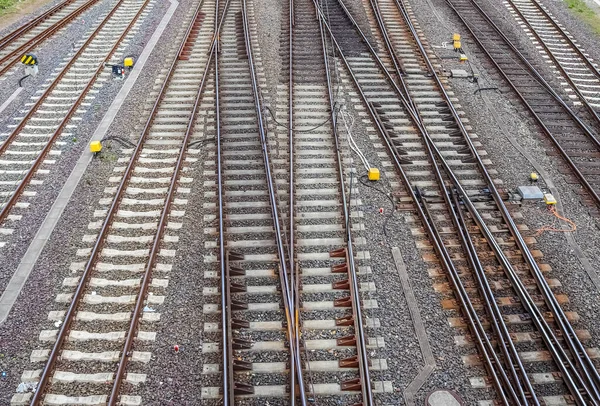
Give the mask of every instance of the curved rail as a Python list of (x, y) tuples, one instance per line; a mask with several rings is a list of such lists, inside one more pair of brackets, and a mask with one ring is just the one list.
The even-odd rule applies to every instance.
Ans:
[[(492, 248), (496, 257), (505, 270), (514, 288), (540, 332), (545, 343), (562, 372), (566, 382), (578, 404), (596, 404), (597, 392), (593, 379), (596, 372), (590, 370), (587, 354), (581, 354), (583, 347), (575, 336), (570, 325), (543, 277), (539, 278), (541, 274), (530, 252), (515, 225), (482, 163), (470, 139), (467, 138), (467, 143), (479, 166), (486, 180), (490, 185), (490, 189), (510, 230), (530, 267), (538, 285), (545, 299), (555, 318), (559, 319), (560, 330), (569, 337), (567, 343), (571, 354), (576, 362), (571, 362), (565, 351), (558, 343), (557, 337), (545, 320), (506, 257), (452, 170), (439, 151), (417, 115), (410, 109), (410, 105), (392, 79), (389, 73), (368, 43), (365, 36), (361, 33), (362, 38), (369, 48), (374, 58), (381, 67), (390, 84), (394, 87), (402, 102), (425, 141), (427, 148), (431, 150), (429, 155), (433, 162), (437, 159), (440, 163), (442, 168), (457, 189), (463, 201), (481, 229), (488, 243)], [(385, 139), (385, 127), (379, 121), (376, 110), (372, 107), (368, 109)], [(392, 154), (398, 153), (391, 143), (386, 142)], [(352, 71), (347, 61), (342, 57), (352, 76)], [(360, 88), (358, 81), (353, 76), (356, 86)], [(460, 124), (459, 115), (455, 115), (456, 121)], [(364, 100), (368, 105), (368, 100), (363, 93)], [(590, 398), (584, 399), (583, 394)], [(400, 159), (395, 159), (398, 164)], [(359, 30), (355, 23), (355, 29)], [(436, 78), (440, 86), (439, 78)]]
[[(411, 182), (403, 167), (403, 160), (389, 135), (384, 123), (376, 106), (370, 102), (353, 72), (350, 65), (341, 55), (360, 95), (374, 120), (375, 124), (391, 154), (396, 168), (408, 190), (413, 201), (418, 203), (416, 207), (427, 233), (434, 245), (435, 250), (443, 267), (447, 270), (458, 297), (469, 323), (469, 327), (476, 339), (477, 346), (483, 356), (486, 368), (492, 377), (494, 384), (505, 404), (522, 404), (521, 400), (527, 397), (519, 384), (516, 389), (505, 372), (500, 366), (502, 361), (489, 339), (456, 268), (429, 211), (428, 205), (417, 189), (411, 186)], [(448, 203), (448, 193), (444, 180), (433, 156), (431, 147), (429, 143), (425, 143), (429, 158), (433, 165), (436, 179), (446, 201)], [(416, 125), (421, 132), (425, 131), (417, 111), (412, 108), (413, 104), (396, 88), (397, 93), (401, 95), (401, 102), (405, 109), (410, 112)], [(516, 364), (520, 364), (519, 357), (505, 349), (505, 354), (512, 358)], [(340, 3), (346, 14), (353, 24), (358, 30), (358, 26), (344, 5)], [(517, 383), (516, 372), (513, 367), (512, 377)], [(488, 301), (493, 301), (493, 295), (484, 296)], [(403, 89), (407, 91), (406, 86), (402, 80)], [(529, 380), (523, 370), (524, 379)], [(388, 77), (389, 82), (394, 83), (389, 75)], [(490, 319), (495, 320), (493, 312)], [(503, 332), (500, 326), (496, 328)], [(364, 41), (367, 37), (362, 35)]]
[[(43, 396), (67, 336), (92, 275), (94, 267), (106, 242), (109, 230), (118, 211), (128, 185), (149, 133), (150, 128), (178, 62), (179, 57), (184, 51), (184, 47), (203, 3), (200, 2), (195, 13), (194, 17), (180, 46), (177, 56), (173, 61), (153, 107), (152, 112), (141, 134), (107, 214), (78, 284), (71, 303), (65, 315), (64, 321), (60, 328), (54, 345), (42, 372), (36, 391), (33, 397), (31, 405), (35, 406), (41, 404)], [(125, 370), (142, 309), (160, 245), (179, 176), (183, 163), (188, 142), (193, 130), (195, 113), (198, 109), (209, 65), (208, 63), (196, 96), (193, 110), (180, 151), (161, 214), (157, 231), (153, 239), (151, 252), (146, 264), (130, 325), (128, 330), (111, 391), (108, 405), (112, 406), (116, 404)], [(214, 51), (215, 41), (211, 50)]]
[[(440, 171), (430, 143), (426, 143), (427, 153), (433, 166), (438, 185), (449, 212), (453, 224), (459, 232), (458, 236), (470, 266), (474, 271), (479, 288), (484, 300), (485, 307), (502, 353), (500, 358), (494, 349), (489, 347), (488, 339), (472, 306), (471, 300), (449, 255), (431, 214), (425, 197), (418, 193), (416, 201), (420, 203), (434, 233), (431, 237), (436, 240), (438, 255), (445, 257), (448, 271), (455, 289), (460, 295), (463, 306), (470, 315), (471, 327), (480, 349), (488, 361), (487, 368), (494, 381), (494, 385), (505, 402), (510, 397), (515, 404), (530, 404), (539, 405), (539, 401), (509, 331), (488, 280), (467, 226), (457, 195), (448, 189), (446, 180)], [(424, 60), (431, 75), (436, 77), (436, 85), (440, 91), (443, 87), (404, 7), (399, 1), (394, 0), (403, 21), (407, 24), (419, 54)], [(377, 26), (384, 39), (389, 52), (393, 46), (377, 0), (369, 0), (377, 21)], [(408, 86), (395, 65), (406, 98), (412, 102)], [(411, 102), (413, 113), (419, 120), (424, 129), (425, 124), (415, 104)], [(502, 360), (508, 370), (508, 374), (502, 369), (498, 359)], [(489, 362), (493, 357), (495, 361), (493, 364)], [(450, 102), (448, 97), (445, 102)]]

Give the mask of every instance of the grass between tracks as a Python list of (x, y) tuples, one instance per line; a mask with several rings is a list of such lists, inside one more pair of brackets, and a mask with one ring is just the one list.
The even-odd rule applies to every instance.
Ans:
[(55, 0), (0, 0), (0, 29), (3, 29), (9, 26), (24, 16), (34, 12), (40, 7), (47, 3), (54, 1)]
[(571, 12), (578, 17), (592, 28), (595, 33), (600, 34), (600, 16), (599, 12), (589, 7), (585, 0), (564, 0)]
[(8, 13), (13, 10), (15, 5), (18, 1), (19, 0), (0, 0), (0, 16), (1, 16)]

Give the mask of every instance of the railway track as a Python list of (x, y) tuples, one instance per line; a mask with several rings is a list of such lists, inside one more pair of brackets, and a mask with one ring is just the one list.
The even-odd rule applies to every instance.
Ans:
[(194, 137), (196, 116), (207, 79), (214, 26), (215, 2), (205, 1), (189, 12), (190, 24), (183, 38), (176, 58), (170, 67), (147, 122), (130, 157), (121, 159), (126, 165), (114, 169), (119, 174), (109, 181), (116, 186), (107, 188), (94, 217), (88, 228), (93, 233), (83, 237), (84, 248), (77, 250), (77, 260), (70, 266), (75, 275), (64, 280), (62, 290), (56, 297), (56, 308), (48, 314), (48, 328), (39, 334), (42, 349), (33, 350), (31, 357), (34, 368), (23, 373), (23, 384), (35, 387), (35, 393), (15, 394), (10, 404), (36, 404), (137, 405), (144, 403), (141, 397), (135, 394), (135, 385), (146, 381), (145, 366), (151, 359), (150, 347), (155, 338), (155, 325), (160, 319), (160, 309), (169, 280), (168, 276), (176, 251), (181, 218), (185, 212), (189, 189), (185, 186), (193, 180), (183, 173), (189, 163), (188, 157), (199, 151), (187, 148)]
[[(501, 30), (494, 22), (492, 18), (482, 7), (472, 0), (448, 0), (447, 2), (463, 23), (473, 39), (491, 61), (501, 76), (507, 83), (538, 124), (540, 131), (544, 134), (585, 189), (583, 200), (596, 211), (600, 201), (599, 189), (600, 185), (600, 167), (597, 159), (600, 155), (600, 142), (598, 136), (599, 122), (596, 109), (588, 103), (586, 98), (582, 96), (578, 99), (587, 106), (586, 110), (576, 109), (571, 100), (564, 98), (543, 76), (529, 59), (515, 46), (515, 42), (506, 30)], [(556, 64), (557, 69), (565, 81), (573, 81), (569, 72), (564, 70), (561, 64)], [(574, 86), (576, 93), (581, 94), (578, 87)]]
[(58, 4), (35, 18), (12, 31), (0, 39), (0, 80), (5, 78), (5, 74), (19, 62), (23, 54), (31, 52), (44, 41), (56, 34), (76, 18), (98, 2), (98, 0), (67, 0)]
[(466, 365), (484, 367), (488, 377), (473, 376), (470, 383), (483, 389), (495, 389), (483, 395), (483, 403), (522, 404), (563, 403), (594, 404), (598, 402), (598, 377), (593, 359), (598, 355), (596, 348), (584, 348), (583, 342), (590, 336), (584, 329), (575, 331), (572, 324), (578, 320), (576, 314), (563, 312), (562, 306), (568, 299), (559, 293), (560, 283), (544, 276), (549, 267), (537, 264), (541, 253), (528, 246), (536, 243), (533, 238), (523, 236), (486, 167), (492, 162), (484, 161), (475, 136), (463, 122), (451, 96), (438, 76), (412, 21), (410, 12), (401, 1), (365, 1), (372, 27), (380, 27), (372, 33), (381, 59), (338, 2), (332, 0), (324, 6), (323, 17), (329, 21), (328, 28), (337, 40), (342, 61), (348, 71), (342, 77), (353, 83), (378, 131), (381, 155), (388, 153), (393, 164), (389, 169), (398, 175), (392, 185), (400, 189), (400, 202), (415, 204), (413, 233), (435, 280), (435, 287), (444, 297), (442, 306), (452, 312), (451, 325), (470, 332), (457, 337), (457, 344), (477, 348), (479, 356), (464, 355)]
[(15, 118), (15, 123), (8, 126), (11, 131), (0, 135), (0, 222), (3, 226), (0, 247), (6, 244), (14, 230), (17, 222), (21, 219), (31, 200), (37, 193), (36, 189), (43, 183), (43, 175), (48, 174), (60, 155), (62, 148), (67, 147), (76, 135), (75, 129), (87, 110), (87, 106), (99, 91), (97, 87), (110, 78), (111, 72), (104, 64), (118, 63), (124, 47), (123, 40), (137, 31), (143, 15), (152, 0), (119, 0), (82, 43), (73, 56), (69, 58), (53, 80), (41, 95), (35, 97), (31, 107), (23, 112), (24, 116)]
[(585, 51), (570, 34), (565, 28), (560, 25), (546, 8), (537, 0), (511, 0), (503, 2), (534, 43), (539, 44), (544, 48), (546, 54), (555, 64), (560, 66), (570, 86), (577, 89), (577, 95), (597, 119), (600, 111), (600, 73), (597, 66)]
[[(283, 30), (282, 43), (289, 45), (282, 56), (289, 62), (277, 95), (286, 97), (277, 110), (278, 129), (271, 126), (278, 139), (268, 135), (260, 88), (264, 85), (260, 68), (260, 53), (254, 48), (257, 41), (252, 28), (242, 35), (238, 21), (240, 3), (232, 2), (222, 31), (218, 87), (218, 107), (215, 119), (221, 125), (211, 131), (219, 142), (208, 146), (215, 149), (215, 160), (205, 162), (214, 173), (215, 182), (209, 180), (205, 198), (218, 197), (214, 214), (206, 218), (221, 226), (207, 228), (205, 232), (218, 238), (217, 242), (208, 241), (207, 248), (218, 248), (218, 254), (208, 254), (204, 262), (214, 262), (221, 270), (207, 272), (208, 278), (223, 273), (230, 283), (205, 288), (206, 303), (204, 309), (208, 321), (205, 325), (207, 356), (203, 369), (210, 383), (204, 387), (202, 397), (210, 404), (233, 404), (234, 400), (250, 404), (289, 404), (328, 401), (373, 404), (373, 392), (392, 390), (389, 382), (374, 382), (371, 388), (366, 350), (382, 344), (382, 340), (364, 335), (357, 272), (366, 273), (370, 270), (360, 264), (369, 254), (363, 250), (353, 253), (352, 235), (347, 226), (346, 192), (341, 171), (343, 158), (336, 148), (330, 98), (318, 24), (314, 19), (314, 8), (309, 1), (293, 1), (295, 23)], [(371, 369), (385, 368), (385, 360), (371, 359)], [(224, 307), (231, 309), (223, 321), (218, 309)], [(253, 27), (253, 11), (249, 8), (247, 26)], [(376, 318), (363, 321), (368, 326), (377, 325)], [(377, 306), (375, 301), (365, 301), (364, 307)], [(360, 290), (369, 290), (373, 285), (361, 284)], [(228, 371), (218, 367), (228, 363)], [(219, 292), (227, 291), (226, 297), (219, 296)], [(358, 217), (354, 227), (361, 228)], [(284, 21), (292, 23), (288, 13)], [(221, 348), (227, 348), (224, 360)], [(228, 332), (218, 329), (224, 324)]]

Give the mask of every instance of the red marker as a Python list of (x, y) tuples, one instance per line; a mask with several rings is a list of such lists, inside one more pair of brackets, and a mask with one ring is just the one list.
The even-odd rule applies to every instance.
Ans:
[(379, 213), (382, 214), (383, 214), (384, 210), (383, 208), (379, 208)]
[(175, 353), (178, 353), (179, 351), (179, 347), (178, 345), (174, 345), (173, 350), (174, 348)]

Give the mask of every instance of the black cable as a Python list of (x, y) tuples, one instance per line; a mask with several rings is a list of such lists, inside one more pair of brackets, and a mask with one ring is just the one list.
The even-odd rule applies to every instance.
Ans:
[(364, 178), (367, 178), (367, 175), (362, 175), (359, 179), (360, 183), (367, 187), (371, 188), (382, 194), (388, 198), (392, 205), (392, 209), (388, 215), (387, 215), (383, 225), (383, 233), (386, 238), (386, 242), (389, 246), (389, 242), (387, 240), (388, 236), (387, 231), (387, 227), (389, 220), (393, 217), (396, 212), (396, 205), (394, 200), (392, 196), (383, 190), (364, 180)]
[(102, 139), (102, 141), (115, 141), (124, 146), (128, 146), (134, 148), (136, 147), (136, 144), (131, 141), (119, 136), (110, 136)]
[[(332, 115), (329, 115), (329, 118), (322, 123), (315, 126), (315, 127), (308, 129), (303, 130), (293, 129), (292, 130), (296, 132), (302, 133), (311, 132), (323, 126), (328, 123), (332, 119)], [(269, 113), (274, 122), (279, 126), (283, 127), (289, 130), (289, 126), (286, 125), (277, 121), (273, 112), (271, 108), (267, 106), (263, 106)]]

